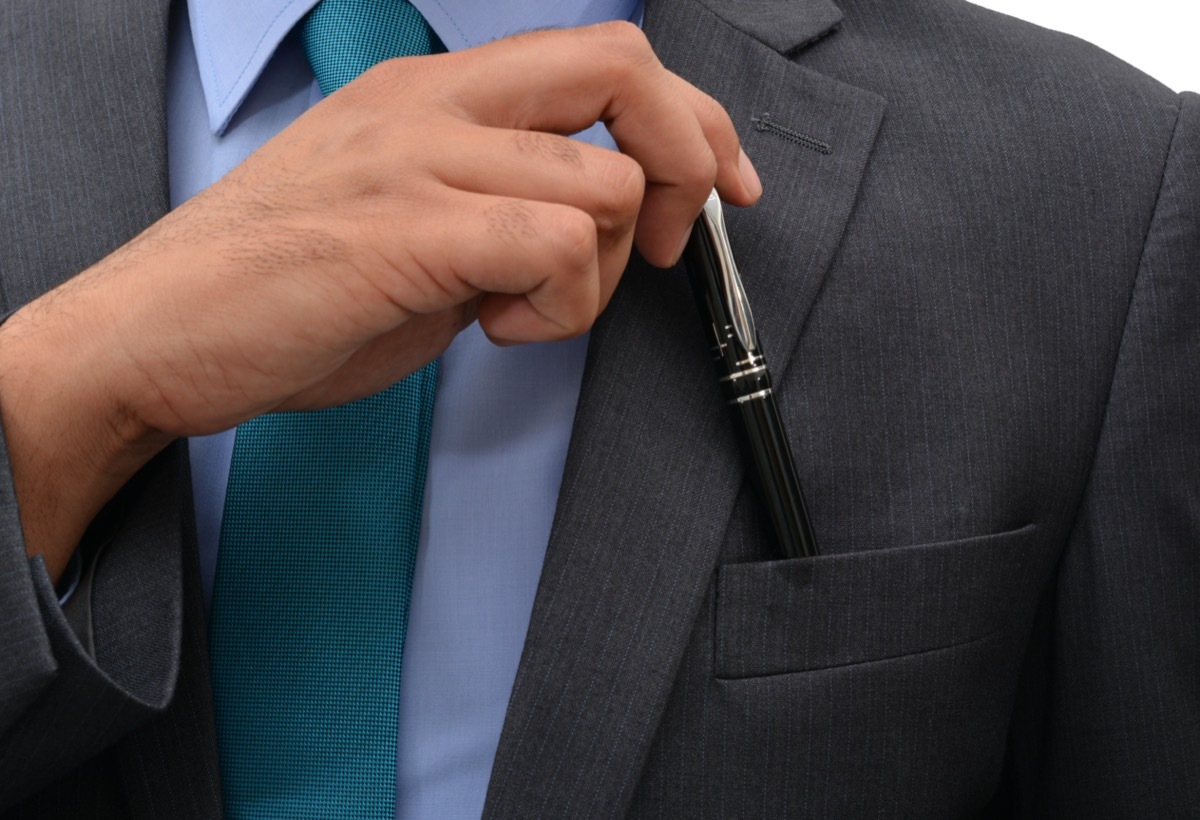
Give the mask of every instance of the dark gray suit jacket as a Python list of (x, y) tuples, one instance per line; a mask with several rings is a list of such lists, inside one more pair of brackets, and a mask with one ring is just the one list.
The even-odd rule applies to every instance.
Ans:
[[(780, 396), (823, 553), (818, 559), (771, 560), (769, 540), (715, 383), (683, 274), (633, 265), (593, 335), (557, 516), (487, 798), (487, 817), (957, 817), (961, 816), (1186, 817), (1200, 810), (1200, 98), (1175, 94), (1091, 46), (949, 0), (690, 0), (650, 0), (645, 28), (665, 63), (726, 104), (767, 186), (762, 204), (729, 218)], [(25, 559), (8, 470), (0, 470), (0, 811), (7, 817), (218, 817), (219, 791), (185, 449), (177, 445), (152, 463), (110, 508), (88, 539), (95, 566), (87, 612), (94, 646), (84, 646), (62, 614), (40, 563)], [(167, 0), (4, 0), (0, 12), (0, 311), (22, 305), (123, 243), (167, 210), (164, 88)], [(169, 270), (145, 287), (171, 287)]]

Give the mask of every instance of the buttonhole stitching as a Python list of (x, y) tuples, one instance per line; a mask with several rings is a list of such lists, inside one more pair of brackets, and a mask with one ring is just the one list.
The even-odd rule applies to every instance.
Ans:
[(832, 153), (832, 147), (827, 143), (772, 121), (770, 113), (765, 112), (760, 115), (750, 117), (756, 131), (772, 133), (788, 141), (823, 155), (828, 155)]

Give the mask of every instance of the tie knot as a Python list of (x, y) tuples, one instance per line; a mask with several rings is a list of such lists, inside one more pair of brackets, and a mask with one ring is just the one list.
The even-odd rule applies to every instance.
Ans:
[(444, 47), (422, 15), (406, 0), (322, 0), (303, 21), (301, 34), (306, 54), (323, 93), (328, 95), (379, 62), (397, 57), (420, 55), (444, 51)]

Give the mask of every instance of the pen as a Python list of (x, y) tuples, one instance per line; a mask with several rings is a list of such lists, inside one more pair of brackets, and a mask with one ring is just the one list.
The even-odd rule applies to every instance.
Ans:
[(740, 431), (754, 480), (771, 520), (783, 558), (793, 558), (817, 555), (817, 549), (799, 480), (772, 387), (771, 377), (761, 350), (747, 297), (733, 258), (718, 196), (713, 190), (706, 202), (685, 249), (684, 257), (695, 297), (712, 346), (720, 381)]

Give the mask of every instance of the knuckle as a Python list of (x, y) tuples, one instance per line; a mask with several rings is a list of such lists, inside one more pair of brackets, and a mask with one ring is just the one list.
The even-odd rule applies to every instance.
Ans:
[(407, 77), (409, 73), (409, 62), (399, 58), (382, 61), (370, 67), (345, 86), (349, 88), (353, 88), (361, 93), (382, 94), (397, 88), (404, 88), (407, 84)]
[(600, 24), (595, 27), (601, 37), (605, 49), (620, 62), (628, 64), (631, 68), (644, 70), (651, 67), (656, 68), (660, 67), (660, 63), (643, 31), (637, 26), (627, 21), (613, 21)]
[(586, 213), (573, 209), (563, 209), (556, 215), (554, 229), (551, 233), (554, 245), (553, 251), (561, 267), (573, 274), (591, 269), (597, 260), (598, 246), (595, 222)]
[(700, 115), (701, 121), (707, 124), (706, 130), (711, 136), (718, 150), (736, 152), (740, 144), (739, 138), (731, 117), (725, 108), (718, 101), (704, 94)]
[(640, 206), (645, 187), (645, 173), (641, 165), (636, 161), (624, 154), (614, 153), (612, 157), (610, 176), (611, 180), (611, 187), (617, 204), (622, 210), (631, 211), (636, 211)]
[(602, 194), (595, 214), (597, 227), (602, 231), (610, 231), (622, 229), (634, 221), (641, 206), (645, 190), (645, 172), (639, 163), (627, 156), (613, 152), (606, 162), (602, 171), (598, 189)]
[(513, 144), (519, 153), (578, 168), (584, 164), (583, 154), (575, 140), (559, 135), (535, 131), (517, 130), (513, 132)]
[(699, 116), (705, 119), (725, 125), (732, 125), (725, 109), (718, 101), (708, 94), (693, 87), (696, 108)]
[(704, 150), (681, 170), (680, 186), (687, 191), (706, 195), (713, 187), (716, 181), (718, 172), (718, 164), (715, 154), (710, 150)]
[(599, 24), (596, 28), (607, 39), (619, 48), (628, 49), (632, 53), (644, 54), (648, 52), (652, 53), (648, 40), (641, 28), (628, 21), (610, 21)]
[(518, 244), (523, 241), (537, 240), (538, 234), (538, 220), (533, 210), (526, 204), (518, 200), (504, 200), (491, 205), (484, 210), (484, 218), (490, 235), (508, 244)]
[[(396, 114), (413, 110), (416, 105), (425, 106), (439, 103), (447, 96), (445, 78), (453, 76), (452, 72), (446, 70), (441, 59), (447, 55), (413, 57), (409, 56), (388, 59), (371, 66), (329, 97), (334, 100), (340, 95), (348, 101), (353, 98), (355, 103), (369, 109)], [(440, 96), (431, 94), (435, 84), (442, 89)]]

